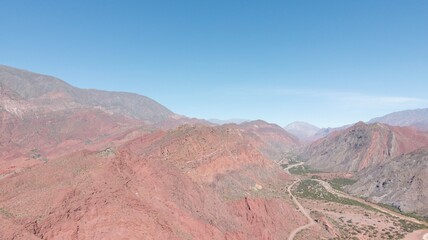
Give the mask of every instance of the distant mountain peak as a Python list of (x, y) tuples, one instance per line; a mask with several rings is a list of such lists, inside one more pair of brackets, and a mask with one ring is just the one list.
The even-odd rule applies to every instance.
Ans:
[(377, 123), (375, 122), (383, 123), (394, 126), (408, 126), (413, 127), (419, 130), (428, 131), (428, 108), (424, 108), (422, 109), (418, 109), (408, 110), (396, 112), (391, 113), (384, 116), (371, 119), (368, 123)]
[(301, 140), (305, 141), (312, 140), (315, 136), (320, 130), (320, 128), (308, 123), (300, 121), (296, 121), (296, 122), (291, 123), (284, 127), (284, 129), (288, 132), (292, 134)]
[(244, 122), (250, 121), (251, 120), (235, 118), (233, 119), (224, 119), (226, 120), (220, 119), (208, 119), (207, 121), (211, 122), (212, 123), (220, 125), (233, 123), (238, 124), (240, 124)]

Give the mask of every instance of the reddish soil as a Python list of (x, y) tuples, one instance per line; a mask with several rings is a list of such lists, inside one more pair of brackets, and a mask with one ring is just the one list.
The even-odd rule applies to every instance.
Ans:
[(266, 159), (251, 144), (245, 134), (236, 129), (225, 127), (198, 127), (184, 126), (174, 130), (165, 132), (159, 131), (144, 135), (138, 134), (130, 139), (104, 151), (85, 150), (77, 152), (31, 167), (0, 180), (0, 221), (6, 230), (0, 235), (1, 239), (29, 239), (33, 238), (54, 239), (62, 238), (71, 239), (279, 239), (286, 238), (292, 230), (305, 223), (305, 219), (293, 206), (283, 191), (290, 178), (272, 162)]
[(307, 159), (311, 159), (307, 162), (313, 168), (325, 171), (342, 172), (357, 172), (369, 168), (384, 164), (391, 159), (397, 156), (415, 151), (419, 149), (428, 147), (428, 134), (424, 132), (420, 132), (408, 127), (394, 127), (383, 124), (367, 124), (360, 122), (349, 128), (344, 130), (332, 133), (325, 138), (319, 140), (310, 145), (304, 154)]

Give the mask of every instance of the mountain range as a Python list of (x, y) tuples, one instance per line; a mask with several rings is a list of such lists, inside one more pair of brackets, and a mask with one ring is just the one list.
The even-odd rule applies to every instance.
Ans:
[(369, 121), (369, 123), (373, 123), (377, 122), (379, 123), (383, 123), (394, 126), (409, 126), (424, 131), (428, 131), (428, 108), (423, 109), (418, 109), (395, 112), (381, 117), (375, 118)]
[[(186, 238), (205, 239), (260, 239), (268, 236), (278, 239), (287, 237), (293, 229), (304, 223), (304, 218), (292, 205), (291, 201), (284, 198), (284, 188), (292, 179), (270, 158), (279, 157), (282, 151), (289, 150), (299, 145), (297, 139), (279, 126), (262, 121), (216, 126), (204, 120), (187, 118), (174, 113), (153, 100), (136, 94), (90, 90), (76, 88), (56, 78), (3, 66), (0, 69), (0, 190), (0, 224), (2, 228), (0, 239), (66, 239), (123, 238), (178, 239)], [(115, 233), (108, 231), (114, 226)]]
[(427, 210), (428, 202), (426, 189), (428, 185), (427, 170), (428, 133), (418, 131), (413, 128), (392, 126), (380, 123), (368, 124), (360, 122), (349, 128), (333, 133), (322, 139), (317, 140), (305, 148), (302, 155), (303, 159), (307, 160), (306, 164), (313, 169), (325, 172), (341, 172), (353, 174), (357, 180), (355, 184), (347, 187), (348, 192), (370, 200), (376, 202), (390, 205), (404, 212), (412, 212), (428, 218)]
[[(303, 122), (295, 122), (283, 128), (275, 124), (260, 120), (250, 121), (238, 120), (222, 121), (191, 118), (175, 113), (152, 99), (137, 94), (76, 88), (58, 78), (0, 65), (0, 227), (0, 239), (287, 239), (308, 222), (309, 215), (317, 219), (315, 228), (306, 231), (311, 235), (332, 238), (348, 235), (334, 221), (322, 215), (322, 209), (308, 214), (298, 206), (291, 187), (303, 180), (291, 175), (288, 168), (294, 164), (303, 165), (317, 173), (335, 176), (352, 176), (354, 182), (343, 189), (349, 193), (376, 203), (388, 204), (402, 212), (428, 217), (428, 181), (427, 154), (428, 150), (427, 111), (423, 109), (395, 113), (369, 121), (335, 128), (322, 129)], [(306, 199), (303, 205), (310, 206), (312, 200)]]
[[(384, 116), (371, 119), (366, 123), (382, 123), (393, 126), (411, 127), (416, 129), (420, 131), (428, 131), (428, 107), (423, 109), (415, 109), (396, 112), (391, 113)], [(284, 127), (285, 130), (294, 135), (304, 142), (311, 142), (324, 137), (328, 135), (333, 132), (351, 127), (352, 124), (345, 125), (340, 127), (326, 128), (320, 128), (309, 123), (298, 121), (296, 121)]]
[[(12, 92), (16, 93), (19, 98), (18, 100), (29, 101), (58, 108), (80, 108), (85, 107), (98, 108), (106, 112), (115, 113), (147, 121), (147, 123), (156, 123), (171, 118), (177, 118), (178, 116), (165, 107), (150, 98), (136, 94), (120, 92), (110, 92), (97, 90), (81, 89), (72, 86), (61, 80), (54, 77), (34, 73), (5, 66), (0, 66), (0, 85)], [(20, 108), (19, 111), (26, 111), (27, 109)]]

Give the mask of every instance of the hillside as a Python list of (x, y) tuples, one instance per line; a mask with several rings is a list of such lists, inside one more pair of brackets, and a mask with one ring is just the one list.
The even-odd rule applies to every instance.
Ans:
[(293, 206), (284, 189), (292, 179), (272, 160), (298, 145), (297, 139), (278, 126), (260, 120), (239, 125), (233, 124), (214, 127), (206, 121), (181, 117), (148, 98), (134, 94), (77, 89), (56, 78), (2, 66), (0, 72), (0, 223), (2, 227), (0, 239), (145, 239), (285, 239), (293, 229), (304, 223), (305, 219)]
[(268, 158), (276, 162), (280, 163), (288, 161), (285, 157), (286, 154), (293, 151), (302, 144), (299, 141), (296, 137), (289, 133), (279, 126), (275, 124), (268, 123), (264, 121), (260, 120), (245, 122), (237, 126), (247, 133), (251, 135), (253, 140), (253, 144)]
[(360, 122), (350, 128), (330, 134), (326, 137), (315, 142), (308, 147), (302, 156), (308, 160), (307, 164), (316, 169), (326, 171), (345, 171), (354, 172), (386, 163), (390, 159), (397, 156), (414, 151), (420, 148), (428, 146), (428, 133), (419, 132), (413, 129), (401, 127), (394, 127), (383, 124), (367, 124)]
[(381, 167), (372, 168), (359, 174), (359, 181), (348, 188), (349, 192), (368, 198), (372, 201), (390, 205), (404, 212), (413, 212), (428, 218), (428, 156), (428, 150), (425, 149), (398, 156), (393, 159)]
[(375, 118), (369, 121), (369, 123), (383, 123), (394, 126), (410, 126), (423, 131), (428, 131), (428, 108), (424, 108), (426, 109), (421, 109), (409, 110), (391, 113), (381, 117)]
[[(424, 196), (425, 152), (417, 156), (417, 163), (404, 166), (406, 173), (401, 177), (407, 184), (389, 184), (392, 174), (399, 174), (396, 170), (404, 160), (403, 154), (428, 146), (428, 133), (419, 132), (414, 129), (377, 124), (359, 123), (347, 129), (336, 128), (326, 137), (306, 146), (298, 138), (277, 125), (260, 120), (216, 126), (208, 121), (178, 116), (149, 98), (134, 94), (78, 89), (56, 78), (1, 66), (0, 97), (0, 224), (0, 239), (259, 239), (285, 239), (298, 233), (324, 237), (349, 236), (320, 215), (318, 202), (293, 198), (293, 186), (298, 188), (305, 179), (291, 175), (280, 167), (303, 164), (289, 161), (301, 158), (296, 153), (301, 152), (311, 167), (327, 171), (354, 171), (372, 182), (357, 182), (355, 191), (364, 191), (369, 198), (399, 207), (403, 210), (425, 214), (424, 202), (417, 199)], [(299, 200), (306, 207), (316, 206), (314, 218), (305, 217), (304, 207), (295, 208)], [(381, 180), (383, 189), (371, 185)], [(350, 209), (358, 214), (368, 214), (360, 209)], [(394, 156), (398, 165), (388, 165)], [(310, 218), (312, 227), (303, 231)], [(324, 130), (313, 129), (315, 136)], [(399, 190), (403, 186), (409, 191)], [(400, 194), (390, 194), (392, 190)]]
[(200, 127), (184, 126), (174, 130), (142, 135), (112, 149), (101, 151), (83, 151), (74, 153), (21, 172), (0, 181), (0, 204), (2, 212), (0, 218), (3, 228), (0, 238), (7, 239), (19, 236), (30, 236), (49, 239), (59, 238), (76, 239), (112, 238), (121, 239), (127, 238), (178, 239), (188, 238), (195, 239), (285, 239), (291, 230), (304, 223), (305, 219), (293, 206), (285, 195), (283, 187), (291, 179), (276, 165), (262, 156), (247, 140), (247, 136), (238, 130), (225, 127)]
[(0, 85), (9, 89), (17, 94), (25, 101), (38, 102), (45, 105), (59, 105), (58, 102), (63, 103), (63, 108), (76, 107), (85, 107), (98, 108), (104, 111), (124, 115), (146, 121), (148, 123), (155, 123), (163, 121), (173, 117), (177, 117), (173, 112), (151, 99), (137, 94), (118, 92), (110, 92), (98, 90), (82, 89), (74, 87), (63, 81), (58, 78), (0, 65)]
[(95, 149), (103, 145), (112, 144), (128, 134), (148, 131), (155, 129), (167, 129), (176, 127), (182, 124), (211, 124), (206, 121), (179, 116), (149, 98), (135, 94), (78, 89), (57, 78), (8, 67), (0, 65), (0, 174), (7, 174), (13, 172), (18, 172), (25, 168), (43, 163), (61, 155), (65, 155), (78, 150), (87, 149)]

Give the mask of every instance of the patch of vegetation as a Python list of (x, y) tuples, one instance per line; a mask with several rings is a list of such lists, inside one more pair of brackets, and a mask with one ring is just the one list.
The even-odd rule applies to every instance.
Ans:
[(343, 191), (343, 188), (346, 186), (354, 184), (356, 181), (357, 180), (346, 178), (335, 178), (329, 181), (329, 182), (332, 188), (333, 188), (337, 190)]
[(377, 210), (367, 205), (351, 199), (340, 197), (327, 191), (321, 184), (314, 180), (307, 179), (300, 182), (296, 189), (295, 188), (294, 194), (299, 197), (317, 200), (321, 200), (330, 202), (334, 202), (342, 204), (361, 207), (368, 210), (377, 211)]
[(376, 204), (382, 207), (398, 213), (402, 214), (402, 215), (410, 217), (416, 219), (420, 221), (423, 221), (428, 223), (428, 216), (426, 217), (425, 217), (418, 215), (415, 213), (402, 212), (400, 209), (390, 205), (381, 203), (378, 203)]
[(262, 186), (254, 183), (255, 182), (249, 184), (248, 188), (244, 189), (238, 188), (230, 188), (230, 184), (234, 184), (232, 182), (228, 181), (220, 183), (221, 186), (218, 185), (219, 189), (221, 189), (222, 193), (222, 197), (225, 201), (229, 202), (241, 200), (245, 197), (248, 197), (262, 199), (278, 199), (286, 201), (290, 201), (290, 197), (286, 189), (288, 186), (282, 182), (271, 182), (267, 183)]
[(296, 157), (296, 158), (289, 160), (289, 164), (291, 165), (296, 164), (302, 162), (302, 159), (300, 157)]
[(35, 148), (31, 150), (30, 154), (32, 159), (35, 159), (40, 160), (46, 163), (48, 160), (47, 158), (42, 155), (39, 151), (39, 149)]
[(290, 152), (286, 152), (282, 154), (282, 159), (287, 161), (290, 165), (298, 163), (303, 161), (303, 159), (297, 154), (291, 151)]
[(413, 231), (422, 229), (427, 228), (423, 225), (414, 223), (404, 220), (401, 219), (397, 221), (400, 223), (400, 224), (403, 231), (408, 232), (413, 232)]
[(304, 165), (300, 165), (289, 169), (289, 171), (291, 174), (298, 175), (305, 175), (311, 173), (319, 173), (321, 172), (313, 169), (308, 168), (310, 167)]
[(287, 164), (280, 164), (280, 165), (282, 168), (283, 169), (287, 168), (289, 166), (288, 162)]
[(417, 227), (406, 221), (402, 221), (402, 223), (394, 222), (394, 226), (390, 226), (389, 228), (377, 228), (371, 225), (361, 224), (358, 222), (353, 223), (350, 219), (344, 222), (343, 217), (338, 219), (342, 222), (334, 222), (335, 226), (337, 226), (341, 233), (341, 236), (333, 239), (337, 240), (346, 239), (353, 239), (353, 237), (358, 237), (359, 240), (363, 235), (365, 239), (393, 240), (403, 239), (407, 233), (411, 232), (418, 229)]
[(13, 217), (13, 214), (4, 208), (0, 208), (0, 215), (2, 215), (8, 218)]

